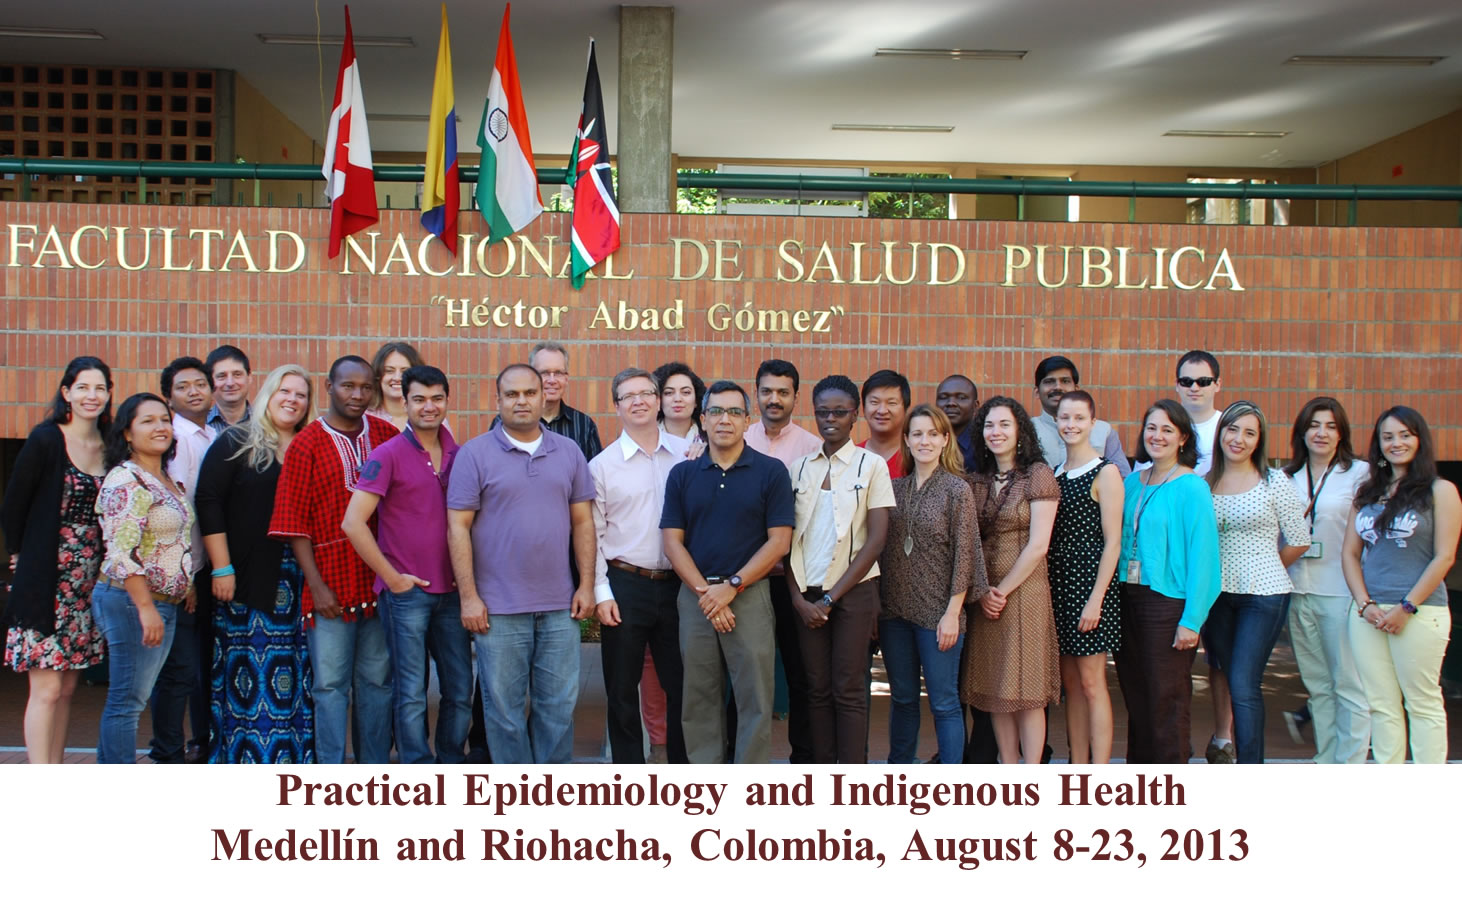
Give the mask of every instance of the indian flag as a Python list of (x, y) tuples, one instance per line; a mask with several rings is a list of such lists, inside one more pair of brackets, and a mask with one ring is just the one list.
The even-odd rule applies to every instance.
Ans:
[(489, 229), (489, 242), (498, 242), (529, 225), (542, 211), (526, 113), (522, 101), (515, 57), (509, 30), (510, 4), (505, 10), (499, 37), (496, 59), (477, 139), (481, 152), (477, 202)]

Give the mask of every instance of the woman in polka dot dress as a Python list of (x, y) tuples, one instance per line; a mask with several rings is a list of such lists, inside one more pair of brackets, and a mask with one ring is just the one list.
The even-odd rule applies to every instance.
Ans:
[(1096, 416), (1093, 398), (1085, 391), (1073, 390), (1062, 396), (1057, 413), (1057, 429), (1067, 449), (1066, 462), (1055, 472), (1061, 495), (1048, 561), (1053, 606), (1060, 651), (1061, 674), (1066, 696), (1067, 727), (1072, 763), (1109, 763), (1113, 740), (1113, 714), (1106, 676), (1106, 656), (1120, 641), (1119, 609), (1120, 591), (1116, 578), (1121, 539), (1124, 490), (1120, 472), (1097, 454), (1089, 439)]

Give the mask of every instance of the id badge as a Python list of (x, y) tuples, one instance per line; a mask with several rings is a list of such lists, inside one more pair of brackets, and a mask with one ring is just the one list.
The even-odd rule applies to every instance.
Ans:
[(1132, 584), (1140, 584), (1141, 565), (1140, 560), (1133, 558), (1128, 563), (1126, 575), (1126, 582)]
[(1313, 541), (1301, 557), (1307, 559), (1322, 559), (1324, 556), (1323, 542), (1319, 541)]

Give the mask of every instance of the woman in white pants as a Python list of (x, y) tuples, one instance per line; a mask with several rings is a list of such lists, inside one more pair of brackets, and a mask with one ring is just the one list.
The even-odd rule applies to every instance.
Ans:
[(1342, 570), (1342, 551), (1348, 518), (1358, 488), (1371, 472), (1368, 464), (1353, 454), (1349, 421), (1343, 406), (1333, 397), (1317, 397), (1306, 403), (1295, 420), (1291, 433), (1292, 461), (1284, 468), (1303, 504), (1311, 538), (1310, 549), (1287, 569), (1294, 586), (1287, 620), (1301, 677), (1308, 692), (1316, 745), (1315, 763), (1365, 763), (1370, 741), (1370, 711), (1353, 656), (1347, 622), (1351, 596)]
[(1438, 476), (1432, 440), (1425, 420), (1413, 409), (1397, 405), (1380, 414), (1368, 448), (1372, 475), (1359, 487), (1347, 529), (1343, 564), (1358, 616), (1350, 621), (1352, 648), (1371, 708), (1373, 756), (1380, 763), (1403, 763), (1406, 755), (1408, 727), (1414, 763), (1445, 763), (1447, 756), (1447, 721), (1439, 677), (1451, 626), (1444, 577), (1453, 564), (1462, 527), (1462, 502), (1454, 485)]

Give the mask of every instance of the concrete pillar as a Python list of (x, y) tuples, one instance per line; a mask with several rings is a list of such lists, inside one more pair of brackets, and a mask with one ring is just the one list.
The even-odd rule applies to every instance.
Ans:
[(620, 6), (620, 31), (617, 159), (619, 205), (623, 212), (672, 212), (676, 209), (671, 145), (674, 7)]

